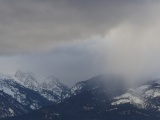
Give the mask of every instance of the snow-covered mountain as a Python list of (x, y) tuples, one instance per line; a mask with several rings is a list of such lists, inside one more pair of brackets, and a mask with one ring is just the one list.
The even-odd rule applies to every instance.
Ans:
[(141, 85), (135, 88), (129, 88), (125, 87), (125, 82), (120, 80), (121, 79), (109, 78), (103, 75), (100, 75), (89, 80), (80, 82), (76, 84), (71, 88), (70, 92), (71, 93), (67, 95), (70, 97), (74, 95), (77, 95), (85, 91), (91, 91), (95, 89), (100, 88), (102, 89), (105, 88), (104, 91), (109, 95), (111, 100), (112, 100), (111, 105), (116, 106), (118, 105), (129, 104), (133, 105), (138, 108), (143, 109), (147, 109), (151, 110), (160, 111), (160, 79), (152, 80)]
[(26, 106), (24, 106), (13, 98), (13, 97), (7, 94), (1, 90), (0, 91), (0, 120), (1, 118), (10, 117), (23, 114), (28, 112), (31, 111), (31, 108), (30, 108)]
[(16, 72), (12, 77), (15, 81), (28, 88), (33, 90), (37, 90), (37, 87), (39, 84), (36, 77), (33, 73), (29, 72), (24, 72), (20, 70), (17, 70)]
[(32, 113), (27, 114), (23, 116), (11, 118), (6, 120), (34, 120), (38, 119), (43, 120), (52, 120), (50, 119), (57, 120), (159, 120), (160, 118), (159, 104), (160, 102), (159, 95), (160, 89), (159, 91), (160, 86), (157, 80), (142, 85), (136, 88), (130, 88), (126, 87), (122, 79), (120, 78), (108, 77), (104, 75), (100, 75), (100, 76), (95, 77), (85, 81), (80, 82), (74, 85), (66, 95), (68, 96), (65, 100), (55, 105), (44, 108), (41, 109)]
[[(71, 88), (70, 93), (66, 94), (67, 97), (70, 98), (69, 97), (77, 95), (87, 91), (92, 91), (92, 90), (100, 88), (104, 90), (110, 97), (110, 98), (112, 101), (111, 105), (116, 106), (118, 105), (129, 104), (133, 105), (138, 108), (143, 109), (149, 109), (157, 111), (160, 111), (160, 79), (152, 80), (141, 85), (135, 88), (129, 88), (125, 86), (125, 82), (119, 78), (119, 79), (113, 77), (106, 77), (105, 75), (101, 75), (90, 79), (89, 80), (80, 82), (76, 84)], [(106, 89), (103, 89), (104, 88)]]
[[(38, 109), (44, 106), (47, 106), (53, 104), (53, 103), (48, 100), (40, 95), (40, 94), (36, 92), (21, 85), (15, 81), (9, 76), (1, 75), (3, 76), (0, 76), (0, 93), (1, 98), (2, 98), (0, 102), (1, 106), (1, 112), (0, 117), (10, 116), (22, 114), (29, 112), (33, 110)], [(12, 113), (12, 114), (9, 113), (13, 112)], [(9, 112), (4, 112), (7, 111)]]
[(64, 94), (68, 93), (69, 89), (68, 87), (61, 83), (60, 82), (57, 78), (53, 76), (50, 76), (46, 78), (43, 83), (39, 84), (38, 88), (38, 92), (44, 97), (51, 101), (56, 102), (56, 103), (61, 102), (63, 95), (66, 95)]
[[(34, 119), (48, 120), (52, 119), (59, 120), (69, 120), (73, 119), (80, 120), (93, 120), (91, 119), (100, 120), (107, 120), (105, 119), (114, 120), (155, 120), (159, 120), (160, 118), (159, 114), (160, 114), (160, 79), (150, 81), (140, 85), (136, 88), (126, 87), (125, 83), (121, 77), (110, 76), (104, 75), (99, 75), (88, 80), (79, 82), (74, 85), (70, 90), (64, 84), (60, 83), (58, 79), (52, 76), (48, 77), (41, 83), (35, 82), (39, 84), (35, 87), (29, 88), (31, 87), (26, 87), (21, 83), (15, 82), (19, 79), (11, 80), (25, 88), (35, 92), (45, 99), (46, 98), (57, 103), (53, 105), (48, 107), (46, 107), (41, 109), (19, 117), (13, 117), (6, 120), (36, 120)], [(9, 112), (12, 117), (14, 115), (12, 111), (12, 105), (6, 109), (8, 114)], [(5, 88), (2, 92), (8, 93), (7, 95), (13, 91), (10, 86), (10, 90)], [(1, 81), (5, 81), (6, 77), (8, 80), (8, 76), (2, 76), (3, 80)], [(28, 105), (30, 106), (25, 106), (29, 109), (32, 109), (31, 104)], [(19, 101), (11, 95), (9, 96), (15, 99), (13, 100)], [(7, 85), (2, 84), (3, 87)], [(33, 79), (37, 81), (37, 79)], [(23, 93), (21, 93), (23, 97)], [(32, 90), (30, 89), (35, 88)], [(30, 102), (33, 103), (35, 102)]]
[(149, 82), (144, 85), (141, 86), (134, 89), (130, 89), (125, 93), (121, 95), (114, 98), (115, 100), (116, 101), (111, 104), (114, 105), (129, 103), (132, 104), (140, 108), (147, 109), (152, 109), (158, 111), (160, 111), (160, 80), (153, 80)]
[(26, 73), (19, 70), (14, 74), (16, 75), (8, 75), (0, 74), (0, 98), (2, 98), (0, 101), (1, 108), (0, 109), (0, 118), (23, 114), (40, 108), (46, 106), (54, 104), (61, 101), (61, 95), (66, 93), (68, 89), (66, 86), (61, 83), (60, 83), (58, 79), (54, 77), (48, 77), (41, 83), (39, 83), (37, 78), (34, 74), (30, 73)]
[(40, 81), (37, 76), (30, 72), (25, 72), (18, 70), (17, 71), (12, 77), (12, 79), (13, 79), (20, 84), (28, 88), (37, 92), (44, 97), (50, 101), (55, 102), (57, 103), (61, 101), (61, 99), (62, 95), (67, 94), (65, 93), (69, 90), (68, 87), (61, 83), (58, 78), (54, 77), (55, 76), (50, 76), (44, 77), (43, 82), (37, 82)]

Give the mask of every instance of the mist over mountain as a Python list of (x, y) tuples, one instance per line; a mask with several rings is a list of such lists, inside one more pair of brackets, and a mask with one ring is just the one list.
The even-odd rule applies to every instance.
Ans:
[(159, 73), (160, 69), (159, 64), (160, 57), (159, 53), (160, 49), (159, 38), (159, 32), (160, 27), (159, 24), (160, 18), (158, 14), (160, 10), (159, 5), (159, 1), (155, 0), (152, 1), (146, 0), (137, 1), (139, 0), (130, 1), (122, 0), (121, 2), (117, 0), (109, 1), (111, 0), (93, 1), (86, 1), (84, 0), (80, 2), (78, 0), (72, 1), (67, 0), (57, 1), (49, 1), (51, 0), (43, 1), (26, 1), (16, 0), (15, 2), (6, 0), (2, 0), (0, 4), (1, 5), (0, 16), (1, 33), (0, 48), (0, 72), (5, 73), (13, 73), (16, 69), (20, 69), (24, 71), (32, 71), (39, 74), (47, 74), (54, 75), (61, 79), (64, 83), (70, 86), (83, 79), (88, 79), (92, 76), (95, 76), (102, 73), (121, 74), (125, 76), (127, 80), (132, 82), (137, 80), (154, 78), (159, 77)]
[(113, 120), (159, 120), (160, 102), (160, 53), (160, 32), (160, 1), (158, 0), (26, 0), (0, 0), (0, 74), (0, 102), (0, 119), (9, 119), (17, 120), (19, 119), (34, 120), (38, 119), (45, 120), (53, 119), (58, 120), (104, 120), (108, 119)]

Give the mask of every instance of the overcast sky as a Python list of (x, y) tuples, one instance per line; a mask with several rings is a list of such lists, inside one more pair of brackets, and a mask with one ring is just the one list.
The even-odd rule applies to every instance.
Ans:
[(138, 79), (160, 76), (160, 15), (159, 17), (160, 9), (160, 0), (1, 0), (0, 3), (0, 72), (5, 73), (14, 73), (18, 69), (26, 71), (31, 71), (37, 74), (43, 74), (54, 75), (60, 79), (63, 82), (70, 86), (79, 81), (84, 80), (102, 73), (122, 74), (126, 76), (129, 82)]

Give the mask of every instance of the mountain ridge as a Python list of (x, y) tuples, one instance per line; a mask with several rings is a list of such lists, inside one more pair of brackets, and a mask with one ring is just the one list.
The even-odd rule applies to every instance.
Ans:
[[(98, 76), (88, 80), (77, 83), (74, 87), (71, 88), (70, 92), (73, 92), (74, 94), (70, 93), (70, 96), (63, 101), (57, 104), (48, 107), (42, 108), (41, 109), (28, 114), (17, 117), (9, 118), (5, 120), (36, 120), (34, 119), (48, 120), (52, 119), (57, 120), (94, 120), (107, 120), (105, 119), (112, 120), (154, 120), (159, 120), (160, 118), (158, 109), (155, 109), (154, 106), (148, 106), (148, 104), (156, 105), (160, 105), (155, 103), (154, 99), (148, 99), (147, 104), (148, 102), (147, 106), (139, 106), (142, 105), (138, 102), (142, 99), (139, 95), (140, 92), (142, 92), (142, 95), (149, 90), (153, 89), (153, 93), (158, 91), (154, 91), (154, 89), (159, 85), (151, 84), (145, 86), (141, 86), (136, 89), (129, 89), (124, 87), (122, 82), (118, 83), (116, 83), (117, 80), (110, 77), (106, 78), (103, 76)], [(156, 96), (151, 94), (153, 98), (159, 98), (159, 96)], [(109, 83), (112, 81), (116, 81), (112, 83), (112, 87)], [(113, 93), (115, 94), (111, 94), (111, 92)], [(75, 88), (77, 89), (72, 89)]]
[[(25, 114), (21, 116), (10, 118), (6, 118), (6, 120), (36, 120), (34, 119), (48, 120), (52, 119), (59, 120), (89, 120), (95, 119), (96, 120), (103, 120), (107, 119), (112, 120), (124, 120), (122, 119), (131, 120), (141, 120), (143, 119), (148, 120), (152, 120), (154, 117), (154, 120), (159, 120), (160, 116), (159, 117), (160, 109), (160, 85), (159, 80), (153, 80), (150, 82), (146, 82), (143, 84), (134, 88), (127, 87), (123, 78), (116, 76), (109, 76), (103, 74), (84, 81), (79, 82), (69, 89), (64, 86), (66, 85), (61, 84), (57, 78), (49, 76), (44, 83), (40, 88), (43, 89), (45, 96), (48, 91), (55, 93), (55, 91), (59, 94), (56, 94), (57, 99), (56, 104), (51, 105), (47, 107), (43, 106), (38, 110)], [(64, 94), (62, 91), (64, 87), (64, 90)], [(46, 88), (49, 88), (47, 92)], [(13, 116), (8, 116), (11, 117)]]

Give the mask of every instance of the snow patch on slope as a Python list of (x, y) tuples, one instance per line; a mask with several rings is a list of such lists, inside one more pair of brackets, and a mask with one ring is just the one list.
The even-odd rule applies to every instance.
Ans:
[(76, 85), (71, 88), (71, 94), (76, 95), (77, 93), (78, 92), (83, 88), (84, 84), (85, 83), (77, 83)]
[(128, 103), (136, 105), (137, 107), (144, 108), (144, 102), (142, 98), (141, 98), (137, 95), (135, 95), (131, 93), (126, 93), (118, 97), (113, 98), (118, 101), (116, 101), (111, 103), (111, 105), (116, 105)]

